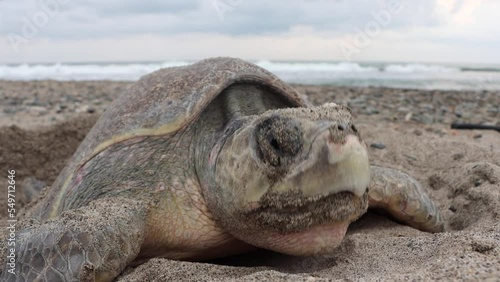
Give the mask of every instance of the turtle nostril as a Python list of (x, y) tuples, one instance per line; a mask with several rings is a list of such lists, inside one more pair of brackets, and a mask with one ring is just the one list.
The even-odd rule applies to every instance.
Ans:
[(342, 123), (343, 124), (339, 124), (337, 127), (338, 130), (343, 131), (348, 127), (346, 125)]

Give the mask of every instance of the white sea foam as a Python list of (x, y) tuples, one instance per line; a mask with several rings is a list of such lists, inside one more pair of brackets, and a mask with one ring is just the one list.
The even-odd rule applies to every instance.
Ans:
[(376, 67), (368, 66), (362, 66), (357, 63), (341, 62), (337, 63), (321, 62), (308, 63), (298, 62), (291, 63), (285, 62), (273, 62), (264, 60), (256, 62), (256, 64), (272, 72), (303, 72), (307, 71), (328, 72), (376, 72), (380, 70)]
[(387, 72), (414, 73), (440, 73), (444, 72), (448, 73), (453, 72), (461, 72), (460, 68), (449, 67), (445, 66), (434, 65), (414, 64), (391, 64), (384, 67), (383, 70)]
[[(324, 84), (350, 86), (373, 86), (396, 87), (428, 89), (491, 89), (500, 90), (500, 70), (496, 66), (488, 68), (472, 66), (455, 67), (433, 64), (369, 64), (346, 62), (278, 62), (263, 60), (254, 63), (274, 73), (287, 82), (309, 84)], [(59, 80), (115, 80), (134, 81), (144, 75), (161, 68), (185, 65), (191, 63), (187, 61), (168, 61), (161, 63), (110, 63), (88, 64), (38, 64), (0, 65), (0, 79), (9, 80), (42, 80), (46, 79)]]
[(189, 62), (179, 61), (174, 62), (154, 63), (109, 64), (33, 64), (11, 65), (0, 65), (0, 79), (15, 80), (41, 80), (45, 79), (62, 80), (136, 80), (141, 76), (161, 68), (185, 65)]

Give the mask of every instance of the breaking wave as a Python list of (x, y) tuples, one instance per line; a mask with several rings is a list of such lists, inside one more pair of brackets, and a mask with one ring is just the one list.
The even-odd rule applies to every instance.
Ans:
[[(307, 84), (325, 84), (347, 86), (373, 86), (436, 89), (453, 89), (457, 90), (468, 89), (500, 89), (500, 66), (454, 66), (434, 64), (398, 63), (366, 63), (344, 62), (286, 62), (261, 60), (254, 63), (274, 73), (287, 82)], [(161, 68), (186, 65), (193, 62), (187, 61), (167, 61), (165, 62), (118, 63), (88, 63), (74, 64), (68, 63), (0, 65), (0, 79), (7, 80), (105, 80), (134, 81), (144, 75)]]

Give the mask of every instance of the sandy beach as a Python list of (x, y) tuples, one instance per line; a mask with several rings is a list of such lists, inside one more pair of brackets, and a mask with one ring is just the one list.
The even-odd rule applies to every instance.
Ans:
[[(350, 106), (369, 149), (371, 163), (404, 171), (419, 180), (437, 204), (446, 223), (446, 232), (435, 234), (425, 233), (397, 223), (380, 214), (369, 212), (351, 226), (341, 246), (332, 255), (306, 258), (293, 257), (262, 250), (249, 254), (206, 262), (183, 262), (164, 259), (154, 259), (135, 268), (128, 267), (117, 281), (321, 281), (325, 280), (368, 281), (426, 281), (431, 280), (500, 281), (500, 132), (488, 130), (450, 130), (451, 122), (471, 123), (500, 126), (500, 92), (478, 91), (433, 91), (379, 88), (358, 88), (293, 85), (314, 104), (333, 102)], [(41, 181), (39, 185), (50, 185), (100, 115), (115, 97), (119, 96), (131, 83), (106, 81), (84, 82), (32, 81), (0, 81), (0, 185), (6, 191), (7, 170), (15, 169), (18, 192), (26, 181)], [(2, 228), (6, 223), (6, 208), (1, 208)], [(18, 194), (18, 209), (28, 201)], [(0, 195), (2, 203), (6, 203), (6, 192)]]

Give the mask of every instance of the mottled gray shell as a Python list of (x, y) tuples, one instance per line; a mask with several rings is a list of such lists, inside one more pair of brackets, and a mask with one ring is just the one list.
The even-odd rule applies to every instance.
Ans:
[(253, 83), (267, 86), (280, 95), (292, 105), (301, 106), (309, 106), (308, 102), (303, 99), (295, 90), (271, 73), (255, 65), (239, 59), (229, 58), (211, 58), (186, 66), (161, 69), (143, 77), (112, 103), (103, 114), (81, 144), (69, 163), (61, 173), (54, 184), (53, 189), (59, 190), (75, 171), (95, 155), (116, 143), (135, 137), (171, 134), (192, 123), (215, 98), (227, 87), (236, 83)]

